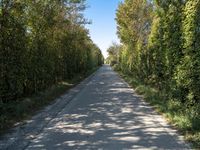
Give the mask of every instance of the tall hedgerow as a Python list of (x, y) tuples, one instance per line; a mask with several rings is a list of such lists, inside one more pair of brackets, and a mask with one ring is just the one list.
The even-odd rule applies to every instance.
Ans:
[(176, 79), (179, 93), (179, 99), (188, 103), (191, 104), (199, 103), (200, 101), (200, 37), (199, 39), (200, 33), (200, 1), (198, 0), (188, 0), (185, 5), (185, 7), (183, 13), (184, 17), (183, 24), (183, 54), (184, 56), (181, 61), (181, 64), (177, 67), (175, 79)]

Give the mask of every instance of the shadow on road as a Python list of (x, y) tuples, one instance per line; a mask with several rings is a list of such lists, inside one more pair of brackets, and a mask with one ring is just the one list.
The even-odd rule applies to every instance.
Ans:
[(146, 104), (136, 95), (133, 92), (108, 66), (102, 68), (98, 72), (88, 84), (86, 88), (61, 112), (35, 140), (31, 143), (27, 149), (77, 149), (75, 150), (84, 149), (137, 149), (187, 149), (181, 141), (179, 141), (176, 135), (170, 135), (168, 131), (168, 125), (162, 123), (162, 118), (153, 112), (151, 108)]

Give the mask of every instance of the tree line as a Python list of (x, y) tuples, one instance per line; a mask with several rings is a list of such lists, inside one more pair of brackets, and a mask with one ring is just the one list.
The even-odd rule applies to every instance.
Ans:
[(157, 0), (153, 1), (145, 0), (126, 0), (122, 3), (120, 3), (116, 15), (117, 27), (118, 31), (117, 32), (121, 42), (120, 45), (113, 44), (108, 50), (109, 55), (108, 60), (115, 68), (120, 70), (125, 74), (131, 75), (144, 83), (153, 87), (166, 94), (167, 99), (171, 99), (180, 102), (185, 105), (185, 108), (194, 106), (200, 103), (200, 24), (200, 0)]
[(73, 78), (77, 74), (84, 73), (91, 69), (100, 65), (103, 63), (103, 57), (99, 48), (92, 41), (87, 30), (84, 25), (88, 23), (87, 19), (84, 18), (83, 11), (86, 9), (85, 0), (41, 0), (37, 1), (33, 0), (1, 0), (0, 3), (0, 51), (0, 102), (6, 103), (11, 100), (15, 100), (20, 97), (30, 94), (32, 94), (45, 89), (52, 85), (64, 80)]

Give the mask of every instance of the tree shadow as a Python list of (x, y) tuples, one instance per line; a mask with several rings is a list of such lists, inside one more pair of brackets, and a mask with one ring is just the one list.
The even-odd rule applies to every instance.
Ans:
[(127, 86), (108, 66), (102, 68), (96, 76), (88, 83), (86, 88), (76, 96), (66, 108), (54, 119), (53, 119), (39, 136), (31, 142), (27, 149), (74, 149), (78, 150), (81, 149), (85, 150), (90, 149), (149, 149), (189, 149), (187, 147), (170, 128), (170, 127), (163, 119), (163, 118), (155, 113), (150, 106), (145, 103), (129, 88)]

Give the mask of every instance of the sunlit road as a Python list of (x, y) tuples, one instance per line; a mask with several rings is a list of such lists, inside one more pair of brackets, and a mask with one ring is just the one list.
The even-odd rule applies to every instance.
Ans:
[(43, 149), (56, 150), (56, 149), (60, 150), (64, 149), (68, 150), (75, 149), (73, 150), (102, 149), (112, 150), (131, 149), (174, 149), (178, 150), (189, 149), (187, 144), (183, 142), (181, 137), (168, 125), (162, 117), (154, 112), (151, 107), (143, 102), (140, 97), (136, 95), (132, 89), (114, 72), (113, 72), (109, 66), (102, 66), (96, 73), (84, 86), (62, 110), (43, 128), (41, 132), (26, 145), (25, 149), (30, 150), (39, 150)]

